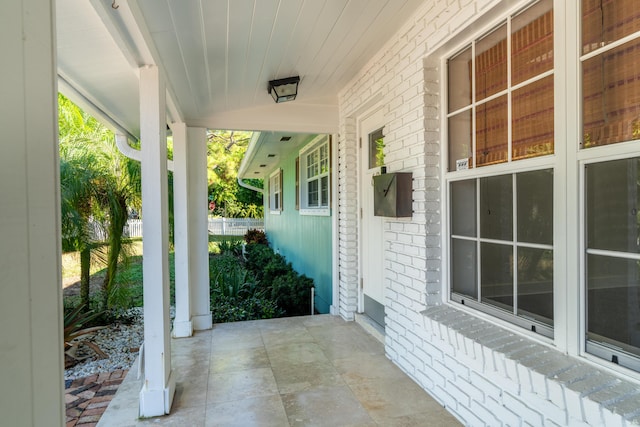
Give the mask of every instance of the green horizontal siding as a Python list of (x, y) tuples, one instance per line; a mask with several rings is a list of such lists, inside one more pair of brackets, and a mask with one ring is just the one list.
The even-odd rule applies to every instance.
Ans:
[(283, 208), (279, 216), (269, 213), (269, 192), (265, 192), (265, 228), (271, 247), (285, 257), (297, 272), (313, 279), (315, 284), (315, 306), (317, 311), (321, 313), (329, 313), (332, 297), (332, 216), (318, 216), (300, 215), (299, 211), (295, 209), (295, 163), (297, 151), (278, 165), (283, 174), (283, 190), (282, 194)]

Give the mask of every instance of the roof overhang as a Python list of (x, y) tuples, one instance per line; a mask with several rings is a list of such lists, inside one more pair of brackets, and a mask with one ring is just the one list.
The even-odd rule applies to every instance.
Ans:
[[(139, 137), (139, 68), (153, 64), (159, 68), (167, 83), (167, 123), (181, 122), (191, 126), (221, 129), (294, 132), (299, 133), (336, 133), (338, 128), (338, 94), (407, 20), (425, 0), (382, 0), (374, 2), (363, 0), (237, 0), (226, 2), (210, 0), (192, 1), (124, 0), (56, 0), (57, 58), (60, 90), (111, 128), (132, 138)], [(298, 95), (294, 101), (276, 105), (268, 92), (268, 81), (292, 76), (300, 76)]]
[(241, 163), (238, 174), (239, 179), (264, 179), (283, 161), (294, 152), (298, 151), (317, 136), (317, 134), (313, 134), (286, 132), (255, 132), (253, 135), (246, 153)]

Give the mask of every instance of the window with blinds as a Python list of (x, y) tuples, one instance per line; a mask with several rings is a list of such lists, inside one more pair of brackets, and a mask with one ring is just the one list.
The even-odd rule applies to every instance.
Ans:
[[(448, 117), (448, 148), (449, 254), (450, 290), (451, 300), (488, 313), (545, 336), (553, 336), (554, 314), (554, 251), (553, 232), (554, 158), (548, 155), (554, 154), (554, 45), (553, 0), (541, 0), (513, 15), (447, 60)], [(519, 160), (547, 156), (537, 162), (537, 169), (521, 170)], [(492, 165), (504, 165), (492, 170)]]
[(632, 36), (640, 30), (640, 9), (636, 0), (584, 0), (582, 4), (582, 50), (583, 148), (612, 144), (640, 138), (640, 38)]
[(492, 31), (476, 40), (458, 54), (448, 60), (448, 90), (449, 171), (490, 165), (554, 153), (554, 131), (553, 28), (552, 0), (543, 0), (509, 19)]

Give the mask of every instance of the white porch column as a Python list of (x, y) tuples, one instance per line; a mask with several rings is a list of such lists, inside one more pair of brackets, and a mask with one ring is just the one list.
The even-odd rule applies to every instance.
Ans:
[(193, 330), (203, 330), (212, 328), (212, 316), (210, 308), (209, 260), (208, 253), (208, 187), (207, 164), (207, 141), (205, 128), (187, 128), (188, 143), (187, 147), (189, 182), (188, 197), (189, 201), (190, 245), (190, 256), (191, 300)]
[(178, 338), (192, 336), (193, 328), (191, 316), (191, 279), (189, 263), (191, 255), (189, 209), (189, 172), (188, 157), (187, 128), (185, 123), (175, 123), (171, 125), (173, 137), (174, 151), (173, 150), (174, 163), (173, 186), (174, 208), (175, 285), (175, 304), (176, 314), (173, 327), (173, 336)]
[(140, 415), (144, 417), (160, 416), (169, 413), (175, 390), (175, 380), (172, 376), (171, 364), (169, 308), (168, 227), (168, 198), (165, 102), (166, 91), (164, 81), (157, 67), (147, 66), (140, 69), (140, 86), (142, 182), (143, 252), (144, 326), (144, 383), (140, 393)]
[(0, 15), (0, 48), (3, 58), (0, 86), (0, 121), (2, 154), (0, 160), (0, 326), (0, 424), (10, 426), (64, 426), (62, 303), (61, 298), (59, 172), (57, 133), (57, 93), (55, 55), (55, 10), (53, 0), (19, 0), (3, 3)]
[(189, 128), (183, 123), (172, 124), (174, 147), (174, 199), (175, 247), (176, 315), (173, 332), (174, 337), (190, 337), (194, 330), (210, 329), (212, 325), (210, 303), (208, 250), (207, 163), (206, 128)]

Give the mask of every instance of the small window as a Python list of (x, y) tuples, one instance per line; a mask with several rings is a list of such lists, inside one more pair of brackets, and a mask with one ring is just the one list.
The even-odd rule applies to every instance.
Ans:
[(301, 215), (330, 215), (330, 138), (327, 134), (316, 138), (309, 144), (300, 151), (299, 171), (300, 211)]
[(269, 209), (271, 213), (275, 214), (279, 214), (283, 210), (282, 201), (282, 171), (283, 170), (279, 169), (270, 175), (269, 182)]
[(369, 134), (369, 169), (371, 169), (385, 165), (384, 152), (384, 141), (383, 128), (380, 128)]

